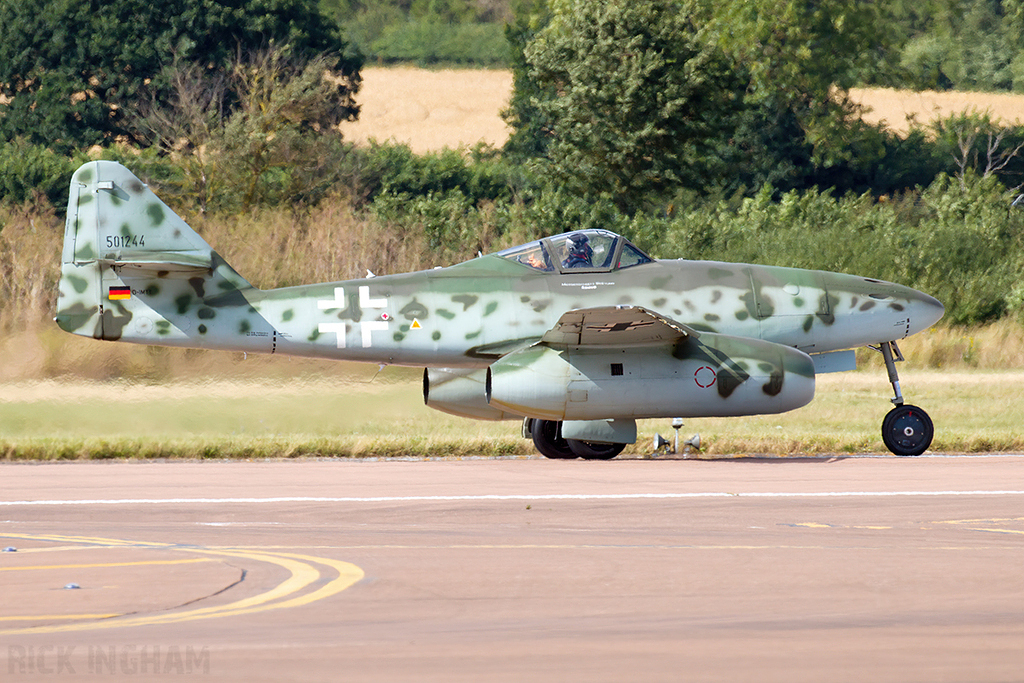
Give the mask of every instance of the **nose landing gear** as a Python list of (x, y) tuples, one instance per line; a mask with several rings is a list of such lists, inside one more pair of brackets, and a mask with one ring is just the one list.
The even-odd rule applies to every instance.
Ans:
[(900, 385), (895, 363), (904, 359), (895, 341), (881, 343), (878, 349), (882, 354), (895, 395), (891, 401), (895, 406), (885, 417), (882, 424), (882, 436), (884, 444), (894, 455), (907, 456), (921, 455), (931, 444), (934, 434), (934, 427), (931, 419), (925, 411), (916, 406), (905, 404)]
[(934, 431), (932, 421), (926, 412), (914, 405), (900, 405), (891, 410), (883, 420), (882, 429), (882, 437), (887, 448), (896, 455), (921, 455), (931, 443)]

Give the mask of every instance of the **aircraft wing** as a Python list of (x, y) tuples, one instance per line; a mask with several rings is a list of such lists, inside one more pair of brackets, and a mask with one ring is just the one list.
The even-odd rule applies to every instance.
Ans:
[(700, 336), (698, 332), (687, 326), (662, 316), (646, 308), (635, 306), (612, 306), (572, 310), (564, 313), (552, 329), (544, 334), (541, 341), (550, 346), (627, 347), (676, 342), (689, 337), (696, 338)]

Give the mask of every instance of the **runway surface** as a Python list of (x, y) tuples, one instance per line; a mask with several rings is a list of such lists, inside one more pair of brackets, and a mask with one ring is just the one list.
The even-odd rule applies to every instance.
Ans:
[(139, 462), (0, 464), (0, 546), (14, 549), (0, 555), (0, 672), (5, 680), (103, 680), (163, 676), (249, 681), (1022, 681), (1024, 672), (1024, 456), (587, 462), (528, 459), (447, 461)]

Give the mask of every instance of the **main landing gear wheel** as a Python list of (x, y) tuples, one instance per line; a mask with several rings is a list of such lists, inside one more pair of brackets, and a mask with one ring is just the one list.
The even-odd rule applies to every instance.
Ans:
[(568, 446), (574, 454), (585, 459), (602, 460), (606, 460), (614, 458), (624, 449), (626, 444), (610, 443), (598, 443), (571, 439), (567, 440)]
[(925, 411), (915, 406), (905, 404), (893, 408), (884, 419), (882, 426), (882, 438), (887, 448), (894, 454), (904, 456), (916, 456), (921, 454), (930, 446), (934, 433), (933, 422)]
[(614, 458), (624, 449), (625, 444), (609, 443), (600, 443), (578, 440), (567, 440), (561, 437), (561, 423), (557, 421), (533, 419), (531, 429), (531, 435), (536, 448), (545, 457), (553, 459), (574, 459), (578, 457), (590, 460), (604, 460)]
[(579, 456), (571, 449), (569, 443), (560, 436), (560, 425), (559, 421), (533, 419), (531, 430), (532, 439), (538, 451), (547, 458), (554, 459), (573, 459)]

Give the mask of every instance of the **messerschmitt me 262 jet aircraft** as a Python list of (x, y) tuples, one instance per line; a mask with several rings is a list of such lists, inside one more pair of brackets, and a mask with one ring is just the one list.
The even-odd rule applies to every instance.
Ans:
[(540, 453), (551, 458), (611, 459), (637, 438), (636, 419), (774, 414), (799, 408), (813, 399), (816, 374), (854, 369), (854, 348), (869, 345), (882, 352), (896, 398), (881, 427), (885, 445), (895, 454), (916, 455), (927, 449), (933, 437), (932, 421), (922, 409), (904, 403), (894, 361), (903, 359), (895, 342), (932, 326), (945, 312), (940, 301), (907, 287), (853, 275), (748, 264), (653, 259), (621, 236), (602, 230), (585, 230), (548, 237), (444, 269), (267, 290), (255, 289), (128, 169), (111, 161), (94, 161), (79, 168), (71, 180), (56, 323), (66, 331), (97, 339), (159, 345), (254, 352), (424, 367), (423, 390), (426, 405), (448, 413), (483, 420), (519, 420)]

